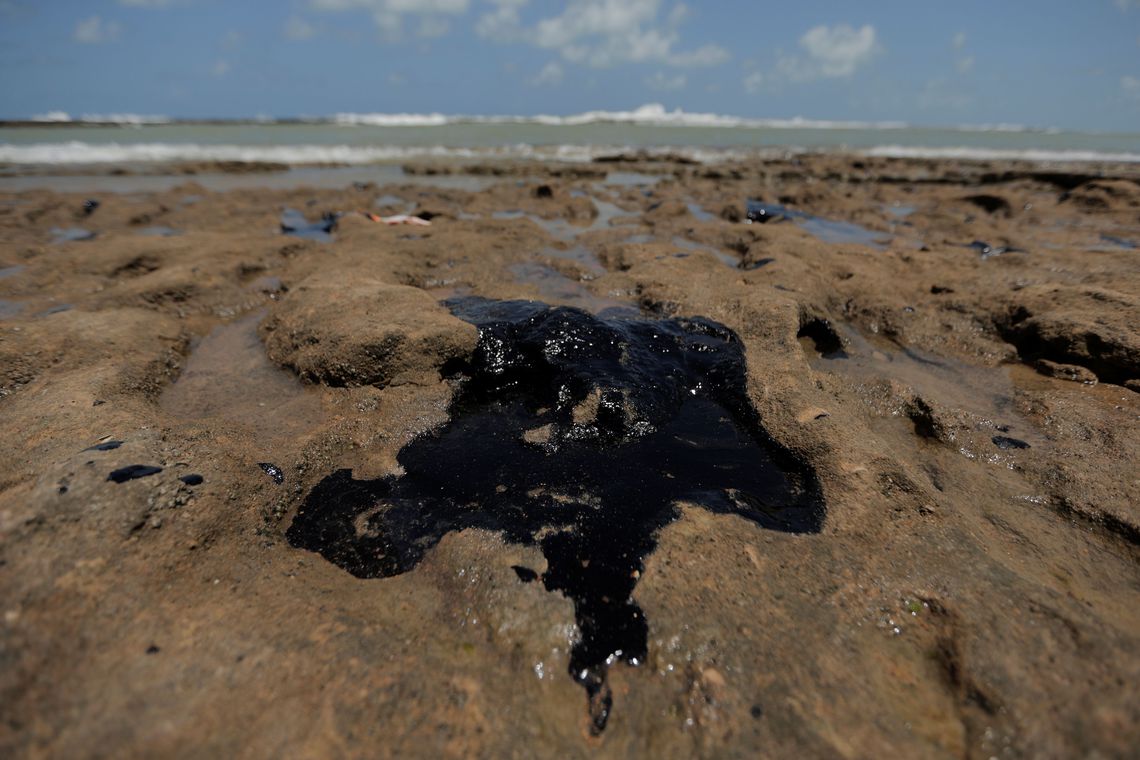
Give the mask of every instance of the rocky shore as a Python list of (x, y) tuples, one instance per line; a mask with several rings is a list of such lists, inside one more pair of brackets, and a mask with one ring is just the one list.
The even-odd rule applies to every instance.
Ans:
[[(0, 193), (0, 751), (6, 757), (194, 756), (703, 757), (1127, 757), (1140, 743), (1140, 177), (1136, 166), (897, 160), (825, 155), (716, 166), (630, 153), (587, 164), (415, 164), (396, 183), (209, 191), (189, 175), (163, 191), (71, 194), (45, 189)], [(738, 463), (742, 452), (773, 471), (769, 482)], [(431, 179), (479, 178), (481, 190)], [(525, 299), (558, 308), (492, 306)]]

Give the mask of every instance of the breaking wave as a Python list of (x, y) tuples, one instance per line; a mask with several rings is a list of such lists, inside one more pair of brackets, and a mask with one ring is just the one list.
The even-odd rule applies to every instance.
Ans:
[(32, 116), (31, 121), (45, 123), (73, 123), (96, 124), (109, 124), (129, 126), (156, 125), (174, 123), (171, 118), (159, 115), (148, 115), (128, 113), (94, 114), (84, 114), (75, 118), (65, 111), (50, 111)]
[(577, 126), (599, 123), (609, 123), (682, 127), (808, 129), (907, 129), (909, 124), (895, 121), (879, 122), (809, 120), (799, 117), (788, 119), (754, 119), (710, 113), (687, 112), (682, 109), (667, 110), (661, 103), (645, 104), (631, 111), (615, 111), (597, 110), (566, 116), (540, 114), (531, 116), (503, 115), (489, 116), (426, 114), (340, 113), (330, 118), (333, 123), (345, 126), (438, 126), (467, 123), (492, 124), (533, 124), (547, 126)]
[(1124, 152), (1109, 152), (1086, 150), (1014, 149), (997, 149), (974, 147), (932, 147), (889, 145), (875, 147), (861, 152), (872, 157), (974, 160), (1016, 160), (1038, 162), (1122, 162), (1131, 163), (1140, 162), (1140, 153)]
[(494, 147), (462, 148), (437, 146), (268, 145), (223, 145), (188, 143), (95, 143), (69, 141), (65, 142), (18, 145), (0, 143), (0, 163), (33, 165), (223, 161), (277, 163), (295, 165), (343, 164), (354, 165), (430, 158), (447, 159), (535, 159), (569, 162), (588, 162), (600, 156), (636, 151), (651, 155), (679, 155), (702, 163), (777, 152), (783, 154), (785, 150), (762, 152), (690, 147), (642, 149), (625, 146), (579, 145), (536, 146), (527, 144)]
[[(535, 145), (524, 143), (485, 147), (296, 144), (260, 145), (177, 143), (108, 143), (68, 141), (25, 144), (0, 143), (0, 164), (33, 165), (134, 164), (188, 162), (265, 162), (296, 166), (377, 164), (422, 159), (457, 160), (494, 160), (527, 159), (575, 163), (588, 162), (600, 157), (626, 153), (666, 157), (683, 157), (701, 164), (785, 156), (807, 152), (808, 148), (795, 146), (732, 148), (685, 146), (640, 147), (624, 145)], [(1022, 149), (885, 145), (860, 149), (841, 146), (816, 146), (812, 151), (856, 153), (873, 157), (977, 160), (1017, 160), (1037, 162), (1140, 162), (1140, 153), (1065, 149)]]

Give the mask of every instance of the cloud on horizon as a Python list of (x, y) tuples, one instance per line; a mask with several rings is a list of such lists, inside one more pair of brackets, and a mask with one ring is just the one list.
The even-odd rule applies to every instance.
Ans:
[(876, 29), (870, 23), (856, 29), (844, 23), (830, 27), (822, 25), (811, 28), (800, 38), (799, 43), (803, 55), (781, 56), (777, 64), (778, 71), (786, 78), (794, 82), (808, 82), (824, 78), (850, 78), (860, 68), (866, 65), (883, 50), (878, 41)]
[(540, 19), (532, 27), (522, 25), (521, 12), (529, 0), (489, 0), (494, 10), (481, 16), (474, 27), (479, 36), (495, 41), (523, 43), (556, 53), (567, 62), (598, 68), (610, 68), (622, 63), (656, 63), (676, 67), (703, 67), (720, 65), (730, 58), (729, 52), (722, 47), (710, 44), (687, 50), (678, 50), (681, 26), (691, 13), (686, 5), (677, 2), (662, 18), (663, 0), (569, 0), (561, 14)]
[[(447, 24), (443, 16), (464, 14), (468, 9), (470, 0), (309, 0), (309, 6), (311, 10), (319, 12), (337, 12), (362, 11), (370, 14), (375, 25), (384, 37), (391, 40), (398, 39), (403, 31), (405, 17), (410, 16), (419, 17), (422, 25), (430, 18), (435, 23), (425, 27), (421, 25), (421, 36), (441, 36), (433, 33), (441, 31), (440, 22)], [(446, 28), (441, 32), (446, 34)]]

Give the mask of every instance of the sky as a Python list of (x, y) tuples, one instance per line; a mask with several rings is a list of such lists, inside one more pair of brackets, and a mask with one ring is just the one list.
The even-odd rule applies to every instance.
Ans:
[(293, 117), (339, 113), (572, 114), (592, 110), (631, 110), (649, 102), (689, 111), (748, 117), (910, 122), (923, 125), (1010, 124), (1083, 130), (1140, 132), (1140, 0), (880, 0), (856, 3), (849, 0), (687, 0), (109, 0), (0, 0), (0, 118), (25, 118), (57, 110), (77, 115), (127, 113), (189, 118)]

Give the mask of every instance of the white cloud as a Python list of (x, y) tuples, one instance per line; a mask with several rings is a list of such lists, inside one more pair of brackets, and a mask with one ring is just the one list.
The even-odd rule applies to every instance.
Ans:
[(305, 20), (297, 16), (291, 16), (286, 22), (283, 32), (286, 38), (294, 40), (306, 40), (315, 36), (317, 32), (317, 28), (312, 24)]
[(722, 64), (728, 61), (731, 56), (727, 50), (717, 45), (709, 44), (690, 51), (672, 54), (665, 62), (671, 65), (679, 67), (710, 67)]
[(211, 74), (216, 77), (221, 77), (226, 75), (230, 70), (230, 64), (224, 60), (217, 60), (211, 68)]
[(530, 80), (530, 83), (535, 86), (550, 85), (556, 85), (562, 82), (564, 75), (563, 67), (557, 61), (553, 61), (546, 64), (535, 77)]
[(532, 27), (521, 26), (520, 11), (527, 0), (491, 0), (496, 9), (481, 17), (476, 25), (476, 32), (484, 37), (504, 41), (519, 41), (556, 52), (566, 61), (604, 69), (622, 63), (658, 63), (679, 67), (714, 66), (729, 59), (729, 53), (720, 46), (710, 44), (688, 51), (676, 50), (680, 37), (678, 26), (692, 14), (684, 4), (675, 4), (661, 21), (662, 0), (569, 0), (560, 14), (541, 19)]
[(871, 61), (882, 49), (878, 42), (875, 28), (869, 24), (856, 29), (844, 24), (831, 27), (820, 25), (808, 30), (798, 41), (805, 55), (781, 55), (777, 61), (777, 70), (783, 79), (803, 83), (825, 78), (850, 78), (858, 69)]
[[(370, 13), (375, 24), (384, 36), (390, 39), (398, 39), (403, 31), (404, 16), (414, 16), (427, 17), (463, 14), (468, 10), (469, 0), (310, 0), (309, 5), (312, 10), (333, 12), (362, 11)], [(439, 30), (439, 26), (429, 27), (429, 31)]]
[(1140, 78), (1128, 75), (1121, 76), (1120, 84), (1122, 92), (1126, 98), (1140, 101)]
[(674, 76), (669, 76), (662, 72), (658, 71), (652, 76), (647, 78), (645, 81), (646, 86), (653, 90), (668, 91), (683, 89), (687, 83), (687, 77), (683, 74), (678, 74)]
[(488, 0), (495, 7), (493, 11), (480, 17), (475, 26), (475, 30), (478, 35), (485, 38), (501, 41), (512, 41), (518, 39), (521, 31), (520, 9), (527, 4), (529, 0)]
[(686, 20), (691, 14), (690, 9), (684, 3), (678, 2), (670, 12), (667, 18), (667, 23), (673, 27), (678, 26)]
[(766, 77), (761, 71), (755, 71), (746, 75), (742, 83), (746, 93), (754, 94), (762, 90), (766, 81)]
[(973, 70), (976, 61), (974, 55), (968, 55), (964, 49), (967, 43), (967, 37), (965, 32), (960, 31), (951, 38), (951, 44), (954, 50), (959, 51), (959, 55), (955, 61), (955, 67), (960, 74), (966, 74)]
[(831, 78), (849, 78), (861, 66), (869, 62), (879, 50), (875, 28), (869, 24), (856, 29), (842, 24), (831, 27), (816, 26), (806, 32), (800, 39), (800, 46), (807, 52), (807, 60), (795, 59), (791, 67), (802, 79)]
[(119, 38), (122, 28), (118, 23), (111, 21), (105, 22), (98, 16), (93, 16), (77, 23), (73, 33), (73, 39), (77, 42), (88, 44), (97, 44), (113, 42)]

